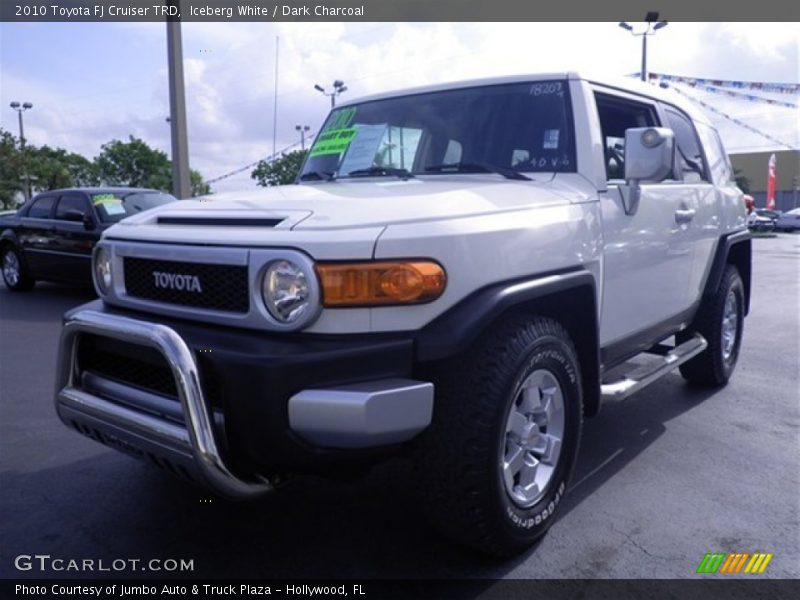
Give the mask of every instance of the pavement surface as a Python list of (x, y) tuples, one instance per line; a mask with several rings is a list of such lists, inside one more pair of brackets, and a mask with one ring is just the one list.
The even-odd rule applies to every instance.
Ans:
[[(353, 483), (306, 480), (262, 501), (240, 504), (215, 499), (133, 459), (84, 438), (59, 423), (53, 408), (54, 359), (62, 313), (92, 297), (84, 291), (42, 284), (29, 294), (11, 294), (0, 285), (0, 577), (82, 576), (77, 573), (16, 571), (13, 558), (21, 554), (46, 554), (63, 559), (193, 559), (192, 577), (349, 578), (681, 578), (692, 577), (706, 552), (774, 552), (764, 578), (800, 578), (800, 384), (798, 380), (799, 328), (800, 234), (754, 239), (754, 290), (739, 365), (728, 387), (717, 391), (700, 391), (687, 387), (679, 375), (673, 373), (623, 402), (605, 406), (599, 417), (587, 421), (573, 487), (551, 532), (534, 548), (514, 560), (497, 562), (448, 542), (426, 525), (415, 508), (411, 470), (399, 462), (377, 468), (366, 478)], [(166, 573), (123, 571), (115, 576), (160, 576)]]

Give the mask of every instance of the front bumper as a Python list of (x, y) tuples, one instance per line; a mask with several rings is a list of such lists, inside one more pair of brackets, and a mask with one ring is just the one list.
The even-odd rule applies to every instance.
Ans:
[[(262, 495), (271, 489), (270, 477), (263, 474), (318, 470), (318, 466), (371, 458), (388, 447), (411, 439), (430, 423), (433, 400), (433, 384), (411, 379), (413, 368), (411, 339), (277, 337), (179, 321), (154, 320), (152, 316), (109, 308), (96, 301), (67, 313), (60, 345), (56, 389), (56, 409), (62, 421), (87, 436), (148, 461), (228, 497), (245, 498)], [(130, 365), (141, 365), (137, 381), (123, 373)]]

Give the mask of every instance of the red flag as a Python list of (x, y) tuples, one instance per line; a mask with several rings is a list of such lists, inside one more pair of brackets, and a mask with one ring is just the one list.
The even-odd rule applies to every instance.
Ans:
[(775, 210), (775, 199), (776, 177), (776, 161), (775, 154), (772, 154), (769, 160), (768, 165), (767, 193), (766, 204), (766, 209)]

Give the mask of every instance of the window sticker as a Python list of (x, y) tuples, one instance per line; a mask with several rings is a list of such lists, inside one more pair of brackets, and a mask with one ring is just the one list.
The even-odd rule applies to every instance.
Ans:
[(102, 204), (106, 202), (110, 202), (112, 203), (116, 202), (121, 203), (121, 199), (110, 193), (104, 194), (98, 194), (94, 195), (92, 200), (93, 204), (97, 205), (98, 204)]
[(112, 194), (97, 194), (92, 197), (92, 204), (97, 207), (104, 209), (107, 215), (115, 215), (124, 214), (126, 212), (121, 199)]
[(563, 95), (562, 82), (543, 82), (541, 83), (533, 83), (530, 90), (530, 95), (536, 96), (549, 95), (554, 94)]
[(339, 169), (340, 174), (346, 174), (353, 170), (363, 168), (367, 168), (373, 165), (380, 145), (386, 132), (387, 124), (379, 124), (375, 125), (356, 125), (357, 134), (350, 143)]
[(327, 124), (317, 137), (309, 153), (310, 157), (341, 154), (346, 151), (350, 143), (357, 134), (357, 128), (350, 126), (358, 110), (354, 107), (337, 109)]
[(544, 131), (543, 149), (558, 149), (559, 143), (559, 129), (548, 129)]
[(336, 155), (341, 154), (346, 151), (350, 143), (356, 135), (358, 131), (355, 127), (350, 128), (334, 129), (327, 129), (317, 137), (309, 155), (311, 157), (326, 155)]
[(330, 130), (345, 129), (349, 127), (356, 115), (357, 109), (353, 107), (336, 110), (336, 113), (326, 127), (321, 133), (324, 133)]

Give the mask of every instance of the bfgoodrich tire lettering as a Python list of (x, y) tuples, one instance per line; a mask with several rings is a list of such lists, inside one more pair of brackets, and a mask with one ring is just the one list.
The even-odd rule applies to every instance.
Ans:
[[(551, 525), (561, 503), (576, 460), (582, 424), (582, 394), (577, 354), (567, 332), (556, 321), (519, 315), (507, 319), (492, 328), (462, 362), (445, 367), (437, 380), (437, 393), (432, 424), (419, 440), (416, 450), (425, 508), (434, 525), (450, 536), (483, 551), (502, 556), (518, 553), (544, 534)], [(505, 467), (510, 456), (509, 447), (515, 444), (530, 452), (525, 457), (532, 464), (537, 460), (544, 464), (547, 458), (546, 445), (542, 440), (547, 434), (547, 423), (557, 424), (557, 419), (547, 421), (533, 400), (528, 405), (519, 393), (526, 382), (537, 389), (530, 391), (533, 398), (546, 398), (537, 385), (547, 391), (558, 385), (563, 415), (560, 444), (548, 477), (540, 477), (541, 487), (527, 496), (513, 492), (519, 479), (513, 478), (511, 486)], [(515, 431), (508, 427), (511, 410), (528, 418)]]

